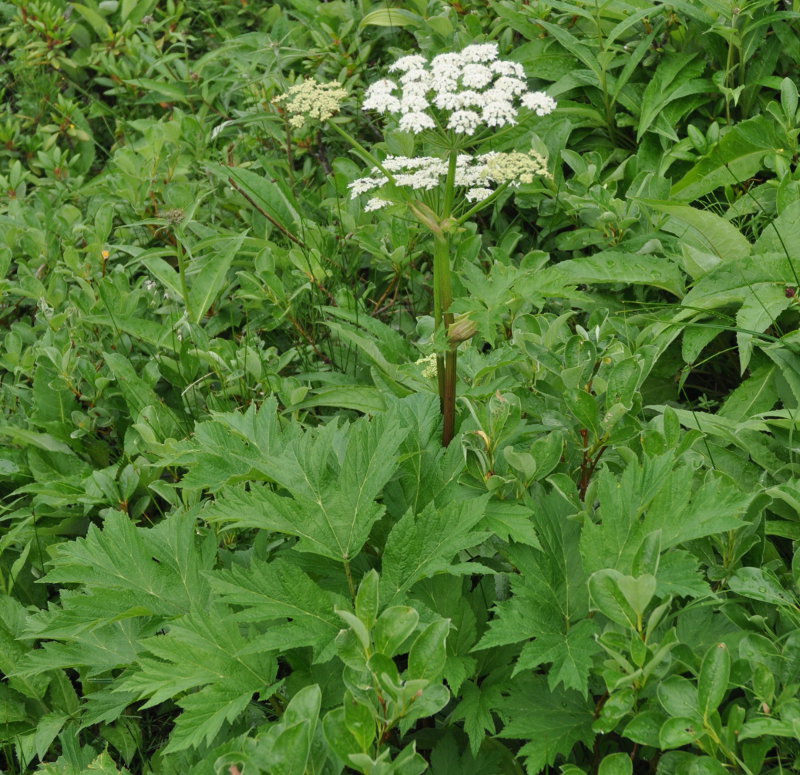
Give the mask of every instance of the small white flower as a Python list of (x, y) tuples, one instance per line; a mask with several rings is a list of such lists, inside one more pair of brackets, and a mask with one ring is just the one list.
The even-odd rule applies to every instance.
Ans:
[[(493, 193), (490, 184), (518, 186), (523, 183), (532, 183), (535, 177), (549, 177), (546, 160), (534, 151), (527, 154), (515, 152), (511, 153), (490, 152), (478, 155), (462, 154), (457, 155), (454, 181), (456, 186), (465, 190), (465, 196), (468, 202), (481, 202)], [(393, 174), (394, 185), (420, 190), (431, 190), (441, 185), (448, 175), (450, 165), (446, 159), (428, 156), (416, 157), (388, 156), (382, 165)], [(379, 169), (373, 169), (369, 176), (355, 181), (349, 185), (353, 199), (360, 193), (371, 191), (387, 183), (388, 179)], [(390, 203), (376, 197), (369, 200), (365, 209), (373, 211)]]
[(453, 75), (441, 75), (433, 74), (429, 81), (430, 88), (438, 94), (440, 94), (456, 92), (458, 88), (457, 78), (458, 72)]
[(277, 97), (272, 101), (278, 104), (284, 103), (284, 108), (289, 117), (289, 124), (296, 128), (302, 127), (306, 118), (323, 121), (331, 117), (338, 112), (341, 102), (347, 95), (347, 91), (341, 87), (339, 82), (320, 83), (312, 79), (307, 79), (290, 87), (286, 93)]
[(488, 159), (483, 170), (483, 177), (488, 181), (492, 181), (498, 184), (508, 183), (515, 186), (532, 183), (535, 177), (550, 177), (547, 169), (546, 160), (533, 150), (526, 154), (517, 152), (503, 153), (496, 153)]
[(393, 81), (387, 79), (383, 79), (374, 83), (366, 90), (363, 108), (367, 110), (374, 110), (380, 113), (394, 113), (400, 111), (401, 101), (391, 93), (398, 87)]
[(416, 361), (415, 365), (423, 366), (421, 375), (425, 378), (436, 378), (437, 374), (437, 363), (435, 353), (421, 358)]
[(474, 106), (482, 106), (486, 101), (486, 95), (473, 90), (464, 90), (458, 93), (460, 108), (466, 108)]
[(427, 63), (424, 57), (420, 55), (409, 55), (400, 58), (388, 68), (390, 72), (400, 71), (404, 71), (421, 68)]
[(512, 125), (516, 123), (516, 111), (512, 103), (508, 100), (498, 98), (497, 95), (492, 95), (492, 97), (484, 106), (482, 113), (483, 121), (489, 126), (497, 126)]
[(426, 98), (429, 91), (430, 91), (429, 84), (425, 81), (418, 81), (409, 83), (403, 85), (403, 97), (412, 96)]
[(441, 178), (447, 174), (447, 165), (443, 160), (435, 159), (431, 159), (424, 165), (419, 165), (417, 169), (412, 173), (400, 174), (396, 175), (395, 181), (398, 186), (407, 186), (413, 189), (418, 190), (422, 189), (429, 190), (438, 186)]
[(413, 112), (402, 115), (399, 124), (400, 131), (409, 131), (416, 134), (428, 129), (433, 129), (436, 125), (432, 117), (423, 112)]
[(555, 101), (543, 92), (528, 92), (523, 67), (516, 62), (498, 60), (498, 45), (492, 43), (469, 45), (461, 51), (437, 55), (428, 63), (423, 56), (413, 55), (403, 57), (390, 67), (390, 71), (400, 73), (400, 83), (385, 78), (370, 86), (365, 95), (364, 108), (396, 116), (401, 130), (417, 133), (443, 126), (457, 133), (472, 135), (482, 126), (499, 127), (516, 124), (518, 111), (523, 105), (541, 116), (555, 109)]
[(458, 186), (468, 188), (480, 185), (484, 185), (485, 181), (482, 173), (485, 163), (476, 161), (474, 158), (470, 157), (468, 162), (457, 165), (455, 177), (455, 184)]
[(427, 81), (429, 80), (429, 73), (423, 68), (416, 69), (410, 70), (402, 75), (400, 79), (400, 82), (405, 85), (417, 82), (427, 85)]
[(385, 207), (392, 203), (388, 201), (377, 197), (373, 197), (368, 200), (364, 207), (364, 211), (367, 212), (374, 211)]
[(507, 76), (501, 76), (493, 83), (493, 88), (499, 92), (503, 92), (511, 95), (515, 95), (523, 94), (527, 89), (525, 82), (519, 78)]
[(462, 94), (455, 92), (445, 91), (437, 94), (433, 101), (435, 106), (441, 110), (456, 110), (462, 108)]
[(374, 92), (389, 93), (393, 91), (397, 88), (397, 84), (389, 79), (382, 79), (375, 82), (369, 86), (366, 92), (366, 96), (368, 96)]
[(493, 75), (491, 70), (484, 65), (472, 63), (465, 66), (462, 72), (461, 81), (464, 86), (475, 88), (484, 88), (492, 79)]
[(447, 125), (447, 128), (458, 134), (463, 134), (472, 135), (481, 123), (481, 115), (475, 111), (467, 110), (460, 110), (452, 113)]
[(502, 60), (492, 62), (489, 66), (492, 71), (503, 76), (515, 76), (519, 78), (525, 78), (524, 68), (518, 62)]
[(498, 55), (498, 46), (494, 43), (488, 44), (475, 44), (468, 46), (461, 51), (461, 56), (465, 62), (473, 62), (477, 63), (486, 62), (490, 62), (497, 59)]
[(379, 174), (377, 175), (358, 179), (348, 184), (351, 194), (353, 199), (362, 194), (373, 190), (389, 182), (388, 178)]
[(401, 100), (401, 111), (405, 113), (421, 113), (427, 109), (430, 105), (427, 99), (418, 94), (404, 92), (403, 98)]
[(400, 111), (401, 107), (401, 101), (396, 97), (388, 93), (380, 93), (376, 92), (365, 99), (362, 107), (366, 110), (373, 110), (381, 114), (386, 113), (395, 113)]
[(467, 190), (465, 196), (468, 201), (473, 202), (482, 201), (489, 197), (493, 193), (492, 189), (481, 187), (474, 187)]
[(465, 61), (460, 53), (451, 52), (438, 55), (431, 60), (431, 68), (434, 75), (453, 78), (457, 78), (460, 73)]
[(546, 93), (541, 91), (529, 92), (523, 95), (521, 99), (522, 104), (527, 108), (533, 110), (538, 116), (543, 116), (553, 112), (556, 108), (556, 102), (551, 96)]

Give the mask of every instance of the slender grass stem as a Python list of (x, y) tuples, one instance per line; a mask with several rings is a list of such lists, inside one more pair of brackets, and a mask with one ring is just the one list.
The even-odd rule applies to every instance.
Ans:
[(191, 304), (186, 277), (186, 258), (181, 239), (179, 234), (176, 234), (176, 254), (178, 263), (179, 279), (182, 294), (187, 316), (190, 320), (194, 320), (192, 312)]

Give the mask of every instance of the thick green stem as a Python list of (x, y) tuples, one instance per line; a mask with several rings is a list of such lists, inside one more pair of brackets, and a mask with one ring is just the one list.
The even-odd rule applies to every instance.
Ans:
[[(452, 291), (450, 257), (450, 241), (447, 223), (451, 216), (455, 193), (455, 178), (457, 159), (457, 150), (451, 150), (449, 156), (448, 170), (441, 216), (442, 230), (435, 234), (434, 263), (434, 276), (436, 320), (437, 328), (443, 328), (446, 336), (453, 321), (453, 314), (449, 311), (453, 300)], [(444, 357), (437, 356), (437, 367), (443, 423), (442, 445), (447, 447), (455, 434), (455, 403), (457, 364), (457, 355), (456, 344), (450, 342), (448, 337), (448, 349)]]
[(476, 214), (494, 201), (502, 193), (508, 188), (508, 184), (504, 183), (496, 189), (485, 199), (478, 202), (471, 208), (463, 214), (453, 221), (453, 227), (456, 228), (472, 218)]
[[(445, 335), (453, 320), (453, 313), (448, 311), (452, 303), (452, 290), (450, 272), (450, 245), (448, 235), (442, 233), (435, 235), (434, 254), (435, 321), (437, 331), (444, 329)], [(455, 427), (455, 394), (457, 359), (456, 345), (448, 341), (448, 349), (445, 355), (437, 354), (437, 371), (443, 420), (442, 445), (447, 446), (453, 438)]]

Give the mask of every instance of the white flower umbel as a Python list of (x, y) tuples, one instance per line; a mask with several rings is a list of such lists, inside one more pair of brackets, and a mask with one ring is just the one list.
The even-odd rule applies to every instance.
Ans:
[(465, 197), (467, 201), (474, 202), (482, 201), (489, 197), (493, 193), (493, 189), (482, 187), (473, 187), (466, 192)]
[(319, 120), (326, 120), (337, 113), (343, 99), (347, 96), (347, 92), (338, 81), (320, 83), (312, 79), (307, 79), (290, 87), (287, 93), (276, 97), (273, 101), (278, 104), (283, 103), (286, 113), (290, 116), (289, 123), (292, 127), (301, 128), (307, 118)]
[(480, 124), (481, 120), (481, 115), (475, 111), (471, 110), (457, 110), (452, 113), (448, 122), (447, 127), (457, 133), (471, 135)]
[(530, 110), (542, 117), (556, 108), (556, 102), (546, 93), (529, 91), (522, 66), (518, 62), (499, 60), (497, 44), (473, 44), (458, 52), (437, 55), (429, 62), (421, 55), (407, 55), (398, 60), (389, 68), (389, 72), (399, 74), (397, 80), (382, 79), (372, 84), (365, 93), (363, 108), (399, 117), (399, 129), (416, 134), (439, 127), (464, 135), (473, 135), (482, 127), (499, 127), (516, 124), (520, 109)]
[(376, 197), (374, 197), (369, 199), (363, 209), (367, 212), (374, 211), (385, 207), (392, 203), (387, 200)]
[(544, 92), (539, 91), (537, 92), (530, 92), (523, 95), (521, 99), (524, 106), (533, 111), (538, 115), (542, 116), (550, 113), (555, 110), (556, 104), (554, 99)]
[[(470, 202), (480, 202), (489, 197), (495, 190), (489, 186), (508, 184), (515, 187), (523, 183), (532, 183), (535, 177), (549, 177), (545, 159), (534, 151), (527, 153), (502, 153), (492, 152), (478, 155), (458, 154), (453, 183), (458, 189), (465, 189), (465, 199)], [(352, 199), (381, 187), (390, 182), (382, 170), (392, 173), (394, 185), (419, 190), (434, 190), (446, 180), (448, 173), (448, 160), (426, 156), (417, 157), (389, 156), (382, 163), (383, 170), (373, 168), (369, 176), (358, 179), (349, 184)], [(364, 208), (368, 211), (375, 210), (388, 204), (387, 200), (372, 198)]]
[(437, 374), (436, 354), (430, 354), (432, 355), (425, 356), (417, 360), (415, 364), (423, 367), (421, 373), (424, 378), (436, 378)]
[(399, 124), (399, 128), (404, 131), (408, 131), (417, 134), (427, 129), (433, 129), (437, 126), (434, 120), (427, 112), (413, 112), (402, 114)]
[(527, 153), (520, 153), (516, 152), (491, 154), (481, 172), (483, 178), (498, 184), (509, 184), (513, 186), (532, 183), (535, 177), (549, 177), (545, 159), (534, 150)]

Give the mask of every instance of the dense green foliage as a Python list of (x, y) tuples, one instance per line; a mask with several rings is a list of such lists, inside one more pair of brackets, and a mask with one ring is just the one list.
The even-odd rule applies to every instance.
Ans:
[[(229, 0), (13, 0), (0, 3), (0, 288), (0, 742), (0, 772), (17, 774), (382, 775), (537, 775), (776, 775), (800, 770), (800, 322), (799, 3), (764, 0), (472, 0), (393, 3)], [(364, 89), (405, 53), (431, 56), (489, 40), (525, 68), (531, 86), (554, 96), (558, 109), (485, 139), (479, 151), (540, 151), (553, 175), (507, 190), (451, 237), (454, 312), (475, 325), (458, 348), (456, 437), (443, 448), (437, 380), (418, 362), (443, 348), (432, 317), (434, 236), (406, 211), (367, 212), (347, 188), (367, 167), (343, 140), (344, 131), (379, 156), (420, 152), (420, 137), (389, 129), (359, 105)], [(333, 121), (292, 128), (274, 98), (308, 76), (341, 82), (350, 95)]]

